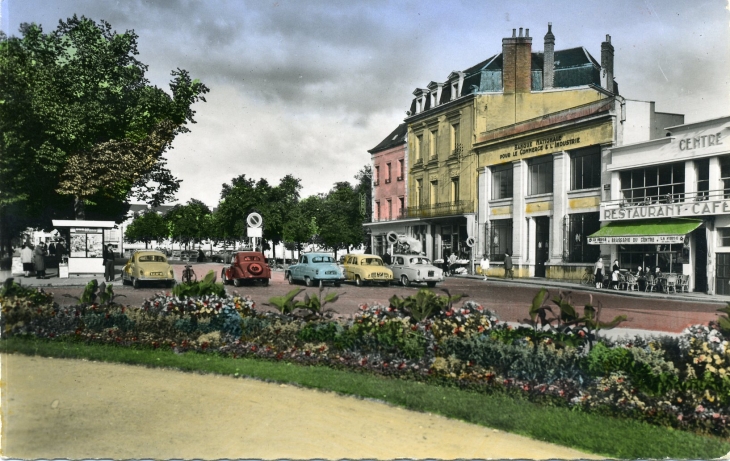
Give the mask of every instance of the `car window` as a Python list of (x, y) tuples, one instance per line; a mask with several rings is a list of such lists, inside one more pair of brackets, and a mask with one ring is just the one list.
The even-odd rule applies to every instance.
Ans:
[(357, 265), (358, 263), (357, 258), (355, 257), (349, 257), (346, 262), (346, 264)]
[(396, 264), (402, 265), (403, 263), (404, 265), (404, 259), (401, 257), (397, 257), (396, 260)]
[(312, 262), (315, 263), (331, 263), (335, 262), (334, 258), (333, 258), (329, 256), (317, 256), (312, 258)]
[(306, 256), (302, 256), (301, 258), (301, 262), (304, 264), (307, 264), (308, 262), (308, 258)]
[(379, 266), (383, 266), (383, 261), (379, 258), (363, 258), (362, 263), (362, 265)]
[(160, 255), (140, 255), (138, 258), (138, 262), (166, 262), (166, 258), (164, 256)]

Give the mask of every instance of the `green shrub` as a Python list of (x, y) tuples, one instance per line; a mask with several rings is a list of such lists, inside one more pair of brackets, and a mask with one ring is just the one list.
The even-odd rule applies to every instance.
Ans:
[(225, 297), (226, 293), (224, 285), (221, 283), (216, 283), (216, 274), (211, 270), (206, 275), (203, 280), (189, 283), (182, 283), (175, 285), (172, 291), (173, 295), (181, 298), (185, 298), (211, 296)]

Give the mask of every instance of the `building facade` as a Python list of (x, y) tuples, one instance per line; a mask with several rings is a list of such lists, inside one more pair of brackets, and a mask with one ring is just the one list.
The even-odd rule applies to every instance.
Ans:
[(419, 220), (408, 225), (408, 234), (422, 240), (428, 256), (438, 260), (454, 253), (475, 263), (484, 253), (490, 256), (494, 273), (502, 274), (501, 263), (508, 252), (512, 258), (516, 276), (579, 279), (607, 248), (589, 245), (586, 237), (600, 229), (599, 209), (608, 177), (604, 167), (611, 147), (622, 144), (625, 137), (642, 141), (663, 135), (661, 125), (668, 121), (683, 123), (683, 116), (656, 113), (652, 102), (628, 101), (620, 96), (613, 75), (613, 48), (608, 35), (602, 44), (600, 63), (583, 47), (554, 51), (555, 37), (549, 24), (542, 52), (533, 52), (529, 29), (516, 31), (502, 41), (502, 52), (466, 70), (452, 72), (444, 83), (431, 82), (426, 88), (416, 89), (408, 118), (409, 176), (407, 216)]
[(689, 276), (689, 290), (725, 295), (730, 294), (730, 116), (695, 123), (669, 126), (662, 131), (667, 135), (654, 140), (626, 145), (609, 149), (607, 171), (610, 181), (610, 198), (600, 205), (600, 217), (603, 227), (591, 236), (591, 244), (607, 247), (612, 259), (618, 259), (622, 267), (635, 269), (640, 266)]

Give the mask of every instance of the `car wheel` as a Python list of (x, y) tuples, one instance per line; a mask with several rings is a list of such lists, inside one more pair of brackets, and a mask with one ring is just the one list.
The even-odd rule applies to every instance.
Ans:
[(240, 287), (242, 286), (242, 282), (241, 279), (235, 278), (234, 277), (233, 282), (234, 286), (236, 287)]
[(289, 273), (288, 275), (287, 273), (287, 279), (289, 284), (291, 285), (295, 284), (294, 283), (293, 277), (291, 273)]
[(402, 285), (406, 287), (410, 286), (410, 281), (406, 275), (405, 274), (401, 276), (401, 281)]
[(355, 277), (355, 281), (356, 285), (361, 287), (362, 285), (363, 287), (364, 283), (359, 275), (356, 275)]
[(436, 286), (436, 282), (432, 281), (428, 281), (430, 282), (427, 282), (427, 286), (431, 288), (434, 288)]
[(267, 286), (269, 285), (269, 281), (271, 280), (267, 279), (262, 279), (261, 282), (263, 286)]
[(311, 287), (313, 286), (313, 282), (310, 277), (305, 277), (305, 284), (307, 287)]
[(132, 283), (128, 280), (123, 276), (122, 277), (122, 284), (125, 285), (129, 285)]
[(136, 279), (132, 279), (132, 284), (133, 288), (137, 289), (141, 288), (141, 285), (139, 280), (135, 278)]

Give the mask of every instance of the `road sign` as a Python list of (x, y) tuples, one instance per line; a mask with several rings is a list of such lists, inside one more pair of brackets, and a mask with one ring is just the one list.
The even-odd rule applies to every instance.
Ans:
[(248, 224), (250, 228), (260, 228), (262, 225), (263, 220), (261, 215), (259, 213), (253, 212), (248, 215), (246, 219)]

